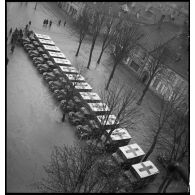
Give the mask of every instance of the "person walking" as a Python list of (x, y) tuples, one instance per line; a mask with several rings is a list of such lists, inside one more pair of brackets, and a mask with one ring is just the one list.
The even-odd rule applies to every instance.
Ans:
[(61, 21), (61, 20), (59, 20), (58, 24), (60, 27)]
[(46, 19), (46, 23), (45, 21), (46, 25), (47, 28), (48, 20), (49, 19)]
[(28, 28), (27, 30), (27, 37), (29, 37), (31, 33), (31, 32)]
[(19, 30), (16, 28), (14, 39), (14, 44), (17, 43), (19, 35)]
[(64, 28), (66, 24), (66, 19), (64, 22)]
[(26, 24), (25, 29), (26, 31), (28, 28), (28, 24)]
[(10, 28), (9, 34), (10, 36), (12, 32), (12, 28)]
[(11, 44), (13, 44), (14, 40), (14, 34), (13, 32), (11, 39)]
[(23, 33), (21, 28), (19, 31), (19, 43), (21, 44), (22, 43)]
[(44, 19), (43, 24), (44, 27), (46, 23), (46, 19)]
[(28, 23), (25, 27), (24, 31), (26, 36), (27, 36), (28, 28)]
[(31, 25), (31, 21), (29, 21), (29, 27)]
[(63, 112), (62, 122), (66, 121), (65, 120), (65, 112)]
[(15, 30), (13, 33), (13, 34), (17, 34), (18, 32), (17, 26)]
[(51, 27), (52, 23), (52, 21), (50, 19), (49, 27)]
[(11, 48), (11, 53), (13, 54), (15, 48), (15, 44), (13, 44)]
[(17, 35), (15, 30), (12, 34), (11, 40), (11, 44), (15, 44), (16, 40), (16, 37)]
[(23, 33), (21, 28), (19, 31), (20, 38), (21, 37), (22, 38), (23, 37)]
[(35, 11), (37, 6), (37, 1), (34, 8)]

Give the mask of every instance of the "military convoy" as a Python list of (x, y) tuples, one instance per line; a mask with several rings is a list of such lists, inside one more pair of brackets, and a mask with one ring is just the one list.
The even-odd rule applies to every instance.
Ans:
[[(95, 138), (100, 138), (101, 143), (101, 147), (105, 148), (106, 152), (111, 154), (110, 158), (104, 162), (105, 164), (104, 168), (109, 166), (114, 167), (120, 167), (123, 171), (119, 180), (119, 182), (130, 182), (133, 186), (134, 189), (144, 186), (153, 181), (159, 171), (151, 161), (142, 162), (145, 153), (137, 143), (132, 143), (132, 138), (127, 130), (120, 127), (120, 124), (115, 115), (111, 114), (108, 106), (104, 103), (101, 100), (97, 93), (92, 92), (92, 87), (86, 82), (84, 77), (79, 74), (79, 72), (71, 63), (55, 44), (49, 36), (36, 33), (31, 33), (31, 35), (27, 38), (22, 39), (25, 51), (28, 52), (29, 56), (32, 60), (34, 65), (48, 85), (48, 87), (54, 97), (60, 104), (62, 112), (67, 113), (68, 119), (72, 125), (76, 126), (76, 134), (80, 140), (84, 140), (88, 143), (92, 143)], [(107, 170), (99, 170), (104, 172), (105, 175)]]

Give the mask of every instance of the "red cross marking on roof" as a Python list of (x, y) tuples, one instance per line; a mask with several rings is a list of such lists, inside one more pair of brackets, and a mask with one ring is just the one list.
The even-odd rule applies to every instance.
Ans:
[(132, 153), (136, 156), (138, 156), (136, 152), (136, 151), (140, 150), (137, 148), (133, 148), (130, 146), (128, 146), (128, 149), (130, 149), (125, 152), (128, 153)]
[(139, 169), (140, 172), (147, 171), (148, 174), (151, 174), (150, 169), (154, 168), (150, 165), (151, 166), (147, 166), (142, 162), (143, 163), (139, 163), (144, 167)]

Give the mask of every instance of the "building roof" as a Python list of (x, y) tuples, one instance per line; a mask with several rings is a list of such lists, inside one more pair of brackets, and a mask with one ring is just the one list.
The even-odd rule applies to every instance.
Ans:
[(172, 24), (166, 23), (162, 23), (162, 25), (160, 29), (158, 29), (158, 25), (157, 24), (153, 25), (141, 25), (140, 27), (140, 31), (145, 35), (139, 40), (139, 44), (149, 52), (153, 50), (157, 44), (163, 44), (167, 42), (167, 41), (171, 39), (178, 34), (179, 34), (180, 30), (181, 29), (177, 26)]
[(180, 75), (185, 79), (188, 80), (189, 74), (189, 55), (188, 57), (189, 51), (189, 45), (188, 40), (184, 37), (186, 36), (177, 36), (181, 34), (181, 30), (178, 26), (171, 24), (171, 25), (167, 23), (163, 23), (160, 30), (158, 29), (156, 25), (141, 26), (141, 30), (144, 34), (144, 36), (139, 40), (139, 44), (145, 49), (149, 52), (150, 52), (155, 49), (156, 45), (160, 45), (165, 44), (166, 46), (165, 53), (163, 61), (163, 64), (167, 66), (174, 71)]
[(179, 37), (172, 40), (172, 41), (168, 43), (165, 49), (165, 53), (164, 64), (171, 68), (173, 70), (185, 79), (188, 80), (189, 78), (189, 44), (188, 40), (185, 39), (185, 37)]
[(159, 172), (159, 171), (155, 165), (150, 161), (148, 161), (150, 160), (146, 161), (132, 165), (132, 168), (136, 171), (137, 175), (141, 178), (150, 177), (152, 175), (158, 174)]
[[(182, 45), (187, 42), (181, 38), (174, 38), (181, 33), (183, 27), (177, 25), (173, 23), (167, 22), (163, 22), (160, 29), (158, 28), (158, 24), (148, 24), (150, 23), (154, 23), (153, 20), (156, 16), (156, 21), (159, 21), (159, 18), (161, 18), (162, 14), (167, 14), (170, 7), (178, 7), (178, 5), (182, 6), (183, 10), (185, 3), (177, 3), (170, 4), (170, 2), (166, 3), (158, 2), (139, 2), (133, 3), (121, 2), (121, 4), (118, 2), (107, 2), (105, 6), (111, 7), (111, 12), (117, 17), (121, 7), (125, 7), (128, 6), (129, 10), (127, 19), (128, 18), (133, 22), (140, 23), (140, 30), (144, 35), (138, 42), (140, 46), (149, 52), (155, 49), (156, 45), (162, 45), (167, 43), (166, 50), (166, 59), (164, 59), (164, 65), (166, 65), (175, 72), (183, 77), (188, 81), (189, 71), (189, 61), (188, 56), (189, 50), (184, 48)], [(141, 13), (139, 19), (137, 18), (135, 13), (141, 9)], [(143, 17), (149, 14), (150, 17)], [(151, 22), (148, 22), (151, 17)]]

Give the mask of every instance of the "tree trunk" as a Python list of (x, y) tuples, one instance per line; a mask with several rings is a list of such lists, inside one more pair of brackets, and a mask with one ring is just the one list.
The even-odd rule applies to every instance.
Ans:
[(169, 160), (170, 163), (172, 160), (175, 149), (175, 143), (172, 149), (171, 154)]
[(66, 121), (65, 120), (65, 113), (63, 113), (62, 122)]
[(166, 190), (173, 180), (171, 176), (170, 176), (167, 183), (164, 188), (162, 192), (162, 193), (166, 193)]
[(112, 133), (116, 128), (111, 128), (110, 131), (106, 137), (106, 139), (104, 143), (106, 144), (110, 137)]
[(116, 67), (118, 64), (118, 62), (115, 62), (113, 69), (111, 73), (107, 84), (105, 90), (108, 90), (109, 85), (113, 77)]
[(79, 42), (79, 45), (75, 56), (78, 56), (79, 51), (81, 46), (82, 40)]
[(159, 129), (153, 140), (153, 142), (149, 150), (142, 160), (142, 161), (146, 161), (149, 156), (150, 156), (154, 149), (158, 138), (159, 132), (160, 134), (160, 129)]
[(161, 192), (164, 186), (169, 178), (168, 172), (167, 174), (160, 186), (158, 190), (158, 193), (162, 193)]
[(93, 49), (94, 49), (96, 38), (94, 41), (93, 39), (92, 45), (90, 51), (89, 61), (88, 62), (87, 69), (89, 69), (91, 61)]
[(151, 78), (148, 82), (144, 90), (143, 91), (141, 98), (138, 100), (137, 105), (141, 105), (143, 99), (146, 93), (147, 92), (151, 82), (153, 78), (152, 76)]
[(99, 64), (103, 53), (104, 52), (103, 47), (100, 54), (100, 55), (98, 59), (97, 64)]

